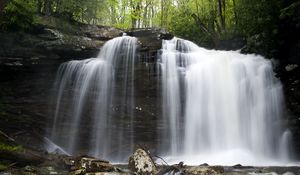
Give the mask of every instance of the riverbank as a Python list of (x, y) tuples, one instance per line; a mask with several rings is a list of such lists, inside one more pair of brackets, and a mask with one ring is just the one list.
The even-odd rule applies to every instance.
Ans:
[(21, 175), (25, 174), (36, 175), (47, 175), (51, 174), (62, 175), (105, 175), (109, 174), (120, 175), (131, 174), (150, 175), (177, 174), (200, 175), (298, 175), (300, 172), (300, 166), (287, 166), (283, 167), (279, 166), (267, 166), (263, 167), (251, 166), (245, 166), (238, 164), (231, 166), (209, 165), (205, 163), (195, 166), (186, 165), (183, 161), (176, 164), (168, 165), (163, 158), (152, 156), (150, 152), (142, 149), (137, 149), (135, 153), (128, 158), (128, 164), (113, 164), (106, 160), (96, 158), (84, 155), (80, 156), (70, 156), (59, 154), (40, 152), (23, 148), (20, 148), (12, 150), (1, 150), (1, 159), (3, 159), (6, 154), (6, 164), (0, 163), (0, 175)]

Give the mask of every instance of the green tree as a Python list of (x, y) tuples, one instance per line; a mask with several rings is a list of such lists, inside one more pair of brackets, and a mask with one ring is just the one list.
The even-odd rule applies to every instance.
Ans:
[(10, 0), (12, 1), (7, 1), (3, 4), (2, 4), (4, 7), (0, 14), (0, 25), (1, 29), (19, 30), (20, 29), (29, 29), (31, 26), (33, 22), (34, 18), (34, 14), (36, 10), (36, 2), (31, 0)]

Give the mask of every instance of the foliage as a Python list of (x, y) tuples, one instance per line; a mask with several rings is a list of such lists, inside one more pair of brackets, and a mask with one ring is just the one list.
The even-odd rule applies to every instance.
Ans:
[(208, 35), (207, 35), (202, 31), (198, 28), (195, 22), (190, 16), (185, 14), (187, 13), (176, 10), (172, 16), (169, 23), (169, 28), (170, 32), (174, 33), (176, 36), (191, 40), (198, 43), (206, 43), (209, 39)]
[(0, 171), (2, 171), (6, 170), (9, 166), (9, 165), (4, 164), (0, 163)]
[(14, 30), (23, 29), (29, 29), (34, 19), (35, 1), (29, 0), (12, 0), (6, 5), (3, 11), (0, 15), (0, 25), (1, 29), (10, 29)]
[(2, 143), (0, 141), (0, 150), (14, 152), (18, 152), (23, 150), (22, 146), (13, 146), (8, 144)]
[[(293, 18), (296, 14), (299, 0), (11, 0), (7, 0), (4, 11), (1, 14), (1, 18), (0, 27), (5, 28), (23, 29), (30, 28), (31, 24), (37, 21), (42, 23), (39, 16), (54, 16), (69, 21), (101, 25), (107, 25), (125, 29), (156, 27), (164, 28), (181, 37), (186, 38), (201, 44), (217, 47), (224, 40), (229, 40), (235, 37), (241, 37), (249, 39), (249, 44), (257, 42), (253, 38), (257, 38), (265, 50), (278, 47), (277, 40), (279, 33), (278, 26), (282, 19)], [(271, 57), (275, 54), (268, 52), (269, 56)]]

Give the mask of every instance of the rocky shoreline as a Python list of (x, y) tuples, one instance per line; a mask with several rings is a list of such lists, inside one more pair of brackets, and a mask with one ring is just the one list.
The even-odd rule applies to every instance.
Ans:
[[(193, 166), (185, 165), (183, 161), (173, 165), (159, 164), (155, 163), (149, 152), (140, 148), (131, 156), (130, 155), (128, 164), (114, 164), (109, 162), (109, 161), (87, 156), (70, 156), (57, 154), (43, 153), (25, 149), (10, 153), (10, 159), (12, 159), (19, 154), (18, 161), (11, 164), (4, 170), (0, 171), (0, 175), (61, 175), (128, 175), (132, 174), (147, 175), (179, 174), (196, 175), (296, 175), (300, 174), (300, 167), (294, 166), (281, 167), (279, 166), (261, 167), (247, 166), (243, 166), (239, 164), (231, 166), (211, 166), (205, 163), (197, 166)], [(2, 153), (0, 157), (3, 158), (3, 150)]]
[(244, 166), (240, 164), (229, 166), (215, 165), (211, 165), (204, 163), (197, 165), (187, 165), (182, 162), (178, 162), (178, 164), (169, 164), (161, 157), (155, 156), (146, 148), (137, 148), (135, 152), (130, 156), (128, 158), (128, 163), (119, 164), (110, 162), (107, 160), (101, 159), (86, 155), (80, 155), (72, 156), (63, 154), (57, 149), (51, 153), (34, 149), (18, 144), (15, 139), (0, 131), (0, 137), (1, 141), (0, 146), (0, 175), (128, 175), (132, 174), (145, 175), (157, 175), (172, 174), (177, 175), (181, 174), (186, 175), (300, 175), (300, 166)]
[(107, 160), (101, 159), (86, 155), (72, 156), (54, 152), (58, 152), (60, 151), (55, 149), (53, 153), (33, 149), (17, 144), (14, 138), (13, 138), (0, 131), (1, 144), (0, 145), (0, 175), (129, 175), (133, 174), (142, 175), (180, 175), (178, 174), (187, 175), (300, 175), (300, 166), (245, 166), (238, 164), (230, 166), (214, 165), (209, 165), (205, 163), (193, 166), (184, 164), (184, 162), (180, 162), (177, 164), (169, 164), (161, 157), (153, 156), (151, 152), (145, 148), (137, 148), (135, 152), (130, 156), (128, 158), (128, 163), (119, 164), (110, 162)]

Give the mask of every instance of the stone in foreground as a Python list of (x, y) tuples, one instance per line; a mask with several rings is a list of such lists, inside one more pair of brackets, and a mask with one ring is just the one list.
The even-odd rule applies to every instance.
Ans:
[(111, 172), (115, 170), (114, 166), (109, 163), (109, 162), (102, 160), (90, 158), (82, 158), (81, 161), (81, 167), (85, 169), (87, 173), (88, 172)]
[(155, 165), (152, 159), (146, 151), (142, 149), (137, 149), (133, 155), (129, 157), (129, 169), (133, 172), (143, 175), (153, 175), (157, 173), (157, 170)]

